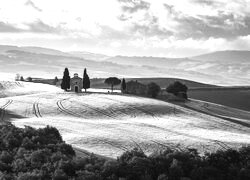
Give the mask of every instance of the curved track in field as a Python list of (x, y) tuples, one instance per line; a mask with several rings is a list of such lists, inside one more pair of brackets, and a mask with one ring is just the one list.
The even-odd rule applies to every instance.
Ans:
[[(157, 119), (157, 116), (152, 112), (145, 109), (141, 107), (138, 107), (134, 105), (127, 105), (126, 108), (138, 111), (150, 116), (151, 116), (156, 119)], [(119, 100), (115, 100), (111, 98), (103, 97), (102, 98), (115, 102), (122, 103), (124, 104), (125, 102)]]
[(65, 108), (63, 104), (61, 103), (66, 100), (68, 99), (60, 99), (62, 100), (58, 100), (56, 103), (59, 110), (60, 111), (65, 114), (68, 115), (70, 115), (76, 117), (81, 117), (81, 115), (77, 113), (72, 111), (69, 109)]
[(9, 105), (13, 103), (13, 100), (9, 100), (6, 102), (7, 103), (3, 105), (0, 109), (1, 116), (0, 117), (1, 121), (3, 121), (6, 114), (6, 109)]
[(42, 116), (40, 112), (39, 106), (39, 102), (37, 101), (33, 103), (33, 109), (32, 110), (34, 115), (38, 118), (42, 118)]
[[(227, 144), (221, 141), (198, 137), (198, 136), (187, 134), (189, 133), (183, 133), (166, 128), (155, 127), (158, 128), (158, 129), (166, 131), (166, 132), (178, 135), (187, 137), (198, 140), (201, 139), (214, 144), (216, 145), (222, 149), (226, 149), (230, 148)], [(112, 112), (113, 110), (109, 112), (105, 109), (98, 108), (93, 106), (86, 103), (80, 102), (81, 103), (76, 103), (88, 109), (92, 110), (109, 118), (113, 119), (117, 119), (117, 118)], [(139, 112), (140, 112), (153, 118), (157, 120), (159, 120), (156, 114), (151, 111), (148, 110), (143, 108), (144, 107), (139, 107), (135, 105), (127, 105), (126, 108)], [(65, 99), (62, 100), (58, 101), (57, 104), (60, 110), (66, 114), (77, 117), (83, 117), (77, 113), (65, 108), (62, 103)], [(110, 141), (101, 139), (103, 140), (99, 140), (101, 144), (106, 144), (120, 150), (125, 151), (129, 149), (123, 145), (116, 144)], [(151, 140), (153, 143), (163, 147), (170, 147), (176, 149), (181, 150), (182, 148), (173, 143), (169, 143), (167, 142), (165, 143), (154, 140)], [(119, 100), (115, 100), (110, 98), (105, 97), (101, 97), (103, 98), (117, 103), (124, 104), (125, 102)], [(134, 144), (134, 145), (140, 149), (142, 149), (142, 148), (136, 141), (132, 140), (131, 140)], [(149, 126), (153, 128), (155, 126), (151, 125), (145, 124), (145, 126)], [(195, 125), (194, 124), (195, 127), (200, 128), (202, 127)], [(174, 113), (174, 109), (173, 107), (173, 112), (171, 113)], [(128, 115), (130, 114), (125, 114)]]
[[(149, 153), (157, 149), (164, 149), (169, 148), (179, 150), (183, 150), (189, 147), (198, 149), (202, 152), (239, 146), (239, 144), (250, 143), (249, 138), (249, 132), (247, 128), (238, 129), (240, 127), (226, 121), (182, 107), (161, 101), (144, 98), (129, 96), (98, 94), (87, 94), (60, 93), (56, 94), (44, 94), (12, 98), (16, 102), (7, 109), (26, 118), (20, 119), (16, 121), (19, 126), (28, 125), (37, 127), (45, 125), (50, 125), (58, 128), (66, 142), (91, 152), (110, 157), (116, 157), (122, 153), (135, 147)], [(4, 105), (1, 111), (1, 118), (4, 111), (12, 102), (7, 102), (9, 99), (4, 99), (0, 102)], [(80, 150), (78, 152), (87, 156), (88, 154)], [(27, 118), (34, 118), (31, 121)], [(28, 108), (28, 112), (23, 108)]]

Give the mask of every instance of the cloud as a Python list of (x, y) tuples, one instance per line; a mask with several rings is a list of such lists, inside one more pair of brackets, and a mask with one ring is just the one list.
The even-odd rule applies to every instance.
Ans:
[(29, 0), (24, 4), (27, 6), (29, 6), (40, 12), (42, 12), (42, 8), (41, 10), (40, 8), (36, 6), (34, 2), (30, 0)]
[(27, 24), (29, 28), (28, 32), (29, 30), (29, 32), (38, 33), (49, 33), (53, 34), (55, 33), (59, 33), (63, 30), (59, 27), (56, 28), (51, 26), (47, 24), (46, 24), (40, 20), (37, 20), (37, 21)]
[(8, 23), (2, 22), (0, 22), (0, 33), (5, 33), (12, 32), (12, 33), (16, 32), (20, 32), (20, 29), (16, 28), (15, 26)]
[(214, 6), (220, 4), (217, 0), (217, 2), (213, 0), (191, 0), (191, 2), (202, 5), (210, 6)]
[(102, 40), (130, 40), (128, 39), (132, 38), (132, 36), (127, 30), (127, 34), (125, 31), (122, 31), (116, 30), (111, 27), (103, 25), (99, 25), (99, 26), (101, 29), (101, 33), (98, 38), (100, 38)]
[(219, 38), (232, 39), (236, 38), (240, 36), (246, 36), (250, 34), (250, 16), (242, 17), (237, 17), (233, 15), (235, 14), (225, 14), (221, 13), (220, 16), (205, 16), (201, 15), (197, 17), (186, 16), (176, 17), (175, 20), (178, 24), (177, 28), (180, 30), (176, 33), (176, 36), (183, 39), (188, 38), (193, 38), (197, 39), (208, 38), (212, 37), (215, 38)]
[(53, 34), (62, 32), (64, 29), (58, 26), (59, 27), (53, 27), (47, 24), (46, 24), (40, 20), (37, 20), (37, 21), (30, 23), (24, 23), (20, 26), (19, 24), (19, 27), (16, 26), (8, 23), (0, 22), (0, 33), (42, 33)]
[(153, 23), (149, 25), (141, 25), (136, 23), (132, 26), (131, 31), (134, 33), (140, 34), (140, 36), (147, 37), (157, 37), (161, 39), (167, 38), (172, 35), (173, 35), (173, 32), (163, 28), (160, 28), (158, 24), (157, 23)]
[(165, 7), (169, 14), (173, 14), (174, 10), (174, 7), (175, 6), (171, 5), (164, 3), (163, 6)]
[(134, 13), (140, 10), (148, 10), (150, 7), (150, 3), (140, 0), (118, 0), (118, 3), (119, 1), (122, 5), (122, 9), (124, 12), (133, 13)]

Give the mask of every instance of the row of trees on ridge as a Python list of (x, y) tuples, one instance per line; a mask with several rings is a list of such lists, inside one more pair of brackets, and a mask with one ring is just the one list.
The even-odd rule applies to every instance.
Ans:
[[(178, 81), (175, 81), (175, 82), (169, 85), (166, 89), (167, 92), (170, 93), (174, 94), (175, 96), (179, 96), (183, 98), (187, 99), (187, 93), (188, 87), (182, 83)], [(120, 85), (121, 83), (121, 91), (126, 93), (127, 91), (127, 87), (126, 82), (124, 78), (121, 81), (119, 78), (115, 77), (110, 77), (108, 78), (103, 82), (111, 87), (111, 92), (113, 92), (114, 88), (114, 86)], [(146, 95), (151, 96), (149, 97), (155, 98), (157, 97), (161, 90), (160, 86), (157, 84), (153, 82), (152, 82), (145, 86), (146, 90)], [(70, 90), (70, 77), (68, 68), (65, 68), (62, 81), (61, 84), (61, 88), (65, 90), (66, 92), (69, 88)], [(87, 73), (87, 69), (85, 68), (84, 70), (82, 82), (82, 86), (85, 91), (85, 93), (89, 87), (90, 89), (90, 83), (91, 85), (90, 79)]]

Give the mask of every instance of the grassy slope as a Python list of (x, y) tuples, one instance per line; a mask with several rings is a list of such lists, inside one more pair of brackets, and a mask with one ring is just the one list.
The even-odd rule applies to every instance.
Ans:
[(206, 101), (231, 107), (236, 108), (243, 110), (250, 111), (250, 90), (248, 89), (244, 90), (242, 89), (227, 89), (223, 90), (201, 90), (189, 91), (189, 97), (200, 100)]

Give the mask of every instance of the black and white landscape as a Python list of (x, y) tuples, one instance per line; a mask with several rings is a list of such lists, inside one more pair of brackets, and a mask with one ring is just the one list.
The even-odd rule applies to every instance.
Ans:
[(50, 0), (10, 0), (0, 3), (0, 180), (82, 180), (237, 180), (250, 180), (249, 158), (250, 154), (250, 7), (250, 0), (181, 0), (110, 0), (106, 1), (88, 0), (84, 1)]
[(229, 86), (246, 86), (250, 80), (249, 74), (250, 64), (250, 51), (222, 51), (214, 52), (197, 56), (181, 58), (153, 57), (129, 56), (109, 56), (101, 54), (96, 54), (85, 52), (64, 52), (56, 50), (37, 47), (28, 47), (6, 46), (0, 46), (1, 65), (5, 67), (1, 72), (12, 73), (12, 80), (17, 72), (26, 76), (40, 77), (42, 73), (44, 78), (52, 78), (56, 76), (61, 76), (62, 67), (68, 67), (74, 72), (82, 73), (82, 68), (83, 66), (89, 69), (92, 78), (105, 78), (113, 75), (122, 78), (150, 78), (171, 77), (191, 80), (211, 84)]

